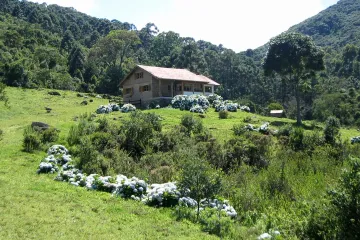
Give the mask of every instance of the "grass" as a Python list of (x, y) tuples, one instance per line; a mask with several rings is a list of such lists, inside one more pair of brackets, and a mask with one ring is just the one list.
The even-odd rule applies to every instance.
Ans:
[[(21, 151), (23, 129), (33, 121), (43, 121), (59, 129), (63, 138), (66, 134), (69, 128), (73, 123), (73, 117), (88, 112), (93, 112), (99, 104), (105, 104), (107, 100), (93, 98), (94, 102), (87, 106), (79, 105), (84, 99), (76, 97), (76, 93), (59, 91), (63, 96), (51, 96), (47, 94), (47, 90), (25, 90), (13, 88), (8, 88), (7, 93), (10, 99), (10, 108), (0, 107), (0, 129), (4, 130), (4, 138), (0, 143), (0, 214), (0, 239), (216, 239), (214, 236), (201, 232), (200, 227), (189, 222), (177, 222), (173, 216), (171, 209), (157, 209), (145, 206), (144, 204), (113, 197), (108, 193), (92, 192), (63, 183), (54, 181), (54, 175), (39, 175), (35, 173), (40, 160), (45, 156), (44, 152), (29, 154)], [(46, 113), (45, 108), (47, 106), (53, 109), (50, 113)]]
[[(0, 127), (4, 132), (4, 137), (0, 144), (0, 235), (0, 239), (146, 239), (217, 239), (214, 236), (201, 232), (200, 227), (188, 222), (177, 222), (170, 209), (161, 209), (151, 208), (136, 202), (113, 197), (108, 193), (92, 192), (63, 183), (53, 181), (54, 175), (36, 175), (36, 170), (41, 159), (46, 155), (43, 151), (32, 154), (22, 152), (22, 136), (24, 128), (34, 121), (40, 121), (45, 122), (59, 129), (61, 138), (60, 143), (65, 143), (65, 138), (71, 125), (75, 123), (74, 118), (84, 113), (93, 113), (100, 104), (106, 104), (109, 100), (92, 98), (94, 102), (84, 106), (80, 104), (84, 99), (76, 96), (76, 92), (60, 91), (61, 96), (52, 96), (47, 94), (48, 90), (36, 90), (13, 88), (7, 88), (10, 108), (6, 108), (0, 102)], [(232, 135), (232, 128), (234, 124), (242, 123), (245, 118), (251, 118), (251, 123), (258, 126), (265, 122), (269, 122), (272, 129), (287, 124), (295, 124), (295, 120), (266, 117), (243, 112), (231, 113), (229, 119), (219, 119), (218, 114), (211, 109), (203, 120), (204, 125), (208, 128), (215, 137), (222, 141), (229, 139)], [(147, 110), (159, 114), (163, 119), (163, 127), (165, 131), (170, 129), (179, 124), (181, 117), (189, 112), (173, 109)], [(358, 131), (354, 129), (341, 129), (343, 139), (347, 140), (351, 137), (359, 135)], [(119, 119), (125, 118), (129, 115), (116, 112), (103, 116), (120, 123)], [(304, 127), (310, 131), (313, 127), (312, 122), (305, 122)], [(50, 114), (46, 112), (45, 107), (53, 108)], [(324, 124), (316, 123), (320, 128)]]

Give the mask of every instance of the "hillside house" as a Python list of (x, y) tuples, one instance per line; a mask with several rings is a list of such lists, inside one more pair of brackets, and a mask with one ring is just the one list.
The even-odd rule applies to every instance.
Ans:
[(168, 104), (175, 95), (184, 95), (201, 94), (206, 95), (213, 94), (215, 87), (221, 85), (216, 82), (204, 76), (193, 73), (185, 69), (166, 68), (140, 65), (138, 65), (119, 83), (123, 91), (123, 99), (124, 103), (142, 102), (140, 104), (145, 104), (155, 100), (160, 100)]

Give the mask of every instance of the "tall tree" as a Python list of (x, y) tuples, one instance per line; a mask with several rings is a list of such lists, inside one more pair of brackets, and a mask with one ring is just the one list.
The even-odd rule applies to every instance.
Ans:
[(324, 55), (323, 51), (315, 45), (310, 37), (297, 33), (284, 33), (270, 40), (269, 49), (263, 63), (263, 67), (266, 75), (271, 75), (275, 73), (281, 76), (282, 79), (293, 87), (297, 106), (297, 124), (301, 125), (300, 100), (301, 85), (313, 75), (314, 75), (316, 71), (324, 70), (324, 63), (323, 59)]
[(133, 50), (133, 48), (141, 43), (139, 38), (134, 31), (119, 30), (115, 30), (110, 32), (107, 36), (98, 41), (91, 50), (89, 57), (94, 60), (101, 62), (104, 66), (114, 66), (118, 65), (122, 66), (126, 58), (130, 57), (130, 54)]

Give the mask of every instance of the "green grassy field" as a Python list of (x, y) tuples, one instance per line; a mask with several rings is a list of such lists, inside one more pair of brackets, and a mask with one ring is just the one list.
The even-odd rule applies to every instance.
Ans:
[[(53, 181), (54, 175), (37, 175), (36, 170), (41, 159), (46, 155), (43, 151), (32, 154), (22, 152), (22, 136), (24, 128), (34, 121), (40, 121), (45, 122), (57, 128), (61, 131), (60, 143), (65, 143), (65, 138), (71, 125), (75, 123), (74, 118), (84, 113), (93, 113), (100, 104), (106, 104), (109, 100), (93, 98), (94, 102), (86, 106), (80, 104), (84, 99), (76, 96), (75, 92), (59, 91), (63, 96), (52, 96), (47, 94), (49, 90), (35, 90), (11, 88), (6, 89), (10, 102), (9, 109), (0, 104), (0, 127), (4, 132), (4, 137), (0, 144), (0, 239), (167, 239), (216, 239), (216, 237), (202, 232), (199, 226), (188, 222), (177, 222), (173, 216), (171, 209), (159, 209), (147, 207), (144, 204), (113, 197), (109, 193), (92, 192), (63, 183)], [(243, 112), (231, 113), (229, 119), (219, 119), (217, 114), (211, 109), (203, 120), (204, 126), (210, 129), (213, 135), (220, 140), (226, 140), (232, 136), (231, 128), (235, 124), (243, 122), (244, 118), (251, 117), (254, 124), (259, 125), (265, 122), (270, 122), (272, 128), (294, 122), (294, 120), (265, 117)], [(167, 130), (179, 124), (181, 116), (188, 112), (173, 109), (148, 110), (159, 114), (163, 119), (163, 129)], [(342, 129), (342, 135), (345, 140), (353, 136), (360, 135), (355, 129)], [(105, 116), (120, 123), (120, 118), (127, 118), (127, 114), (116, 112)], [(53, 109), (50, 114), (45, 111), (45, 106)], [(305, 122), (306, 128), (311, 128), (311, 122)]]

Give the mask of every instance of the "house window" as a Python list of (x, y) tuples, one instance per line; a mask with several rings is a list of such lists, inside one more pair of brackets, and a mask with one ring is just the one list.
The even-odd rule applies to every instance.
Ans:
[(189, 84), (185, 84), (184, 87), (184, 91), (192, 91), (192, 86)]
[(202, 86), (201, 84), (194, 84), (194, 92), (202, 92), (203, 91)]
[(171, 85), (168, 85), (168, 91), (171, 91)]
[(127, 95), (131, 94), (132, 92), (132, 88), (125, 88), (124, 90), (124, 94)]
[(177, 86), (177, 91), (182, 91), (182, 86), (180, 85)]
[(208, 93), (212, 93), (212, 87), (210, 86), (205, 86), (205, 92)]
[(143, 72), (138, 72), (140, 73), (135, 73), (135, 79), (142, 79), (143, 77)]
[(139, 88), (139, 92), (147, 92), (151, 90), (151, 89), (150, 85), (143, 85), (145, 86), (140, 86)]

